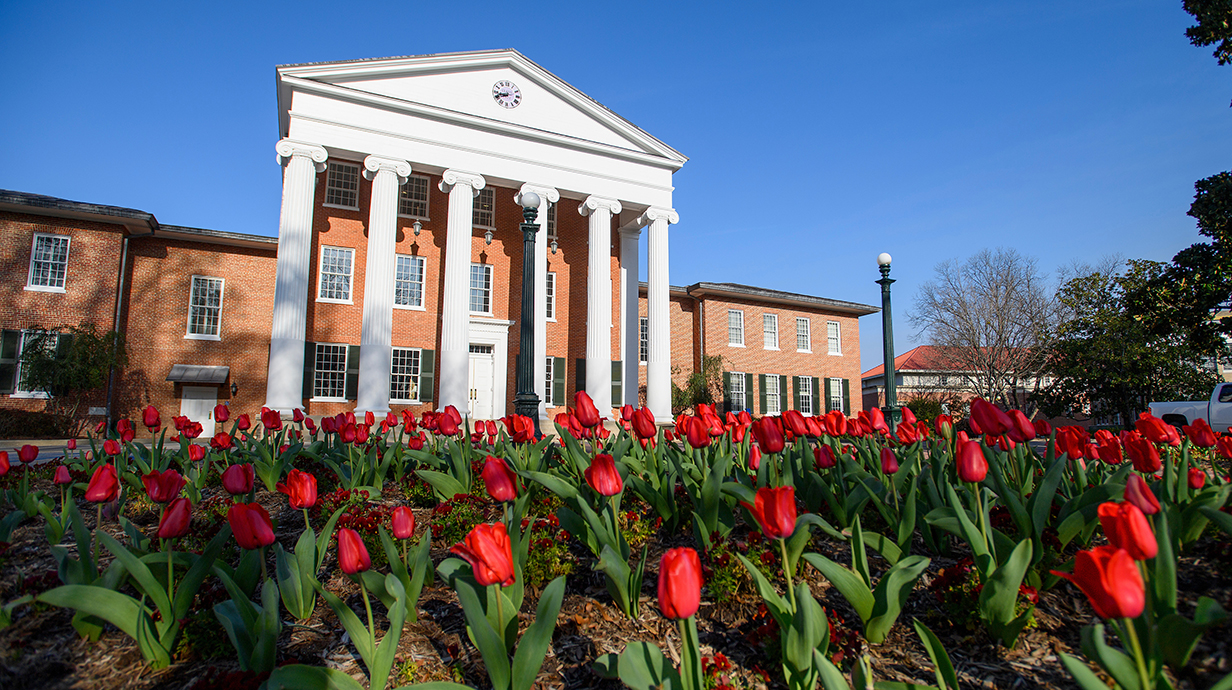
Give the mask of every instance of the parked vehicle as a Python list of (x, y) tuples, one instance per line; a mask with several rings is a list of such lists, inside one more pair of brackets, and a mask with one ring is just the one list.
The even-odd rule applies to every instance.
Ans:
[(1232, 426), (1232, 383), (1222, 383), (1215, 386), (1208, 401), (1160, 402), (1153, 402), (1149, 404), (1150, 413), (1168, 423), (1178, 426), (1188, 425), (1199, 419), (1205, 419), (1215, 430), (1222, 430)]

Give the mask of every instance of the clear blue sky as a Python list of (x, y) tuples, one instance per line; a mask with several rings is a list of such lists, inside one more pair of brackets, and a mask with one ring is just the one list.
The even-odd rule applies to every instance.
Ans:
[[(1165, 261), (1199, 237), (1187, 212), (1195, 180), (1232, 168), (1232, 67), (1218, 68), (1208, 49), (1191, 47), (1182, 32), (1193, 22), (1178, 0), (1065, 2), (585, 3), (385, 2), (17, 3), (0, 4), (0, 187), (147, 210), (162, 222), (257, 234), (276, 235), (280, 198), (274, 68), (280, 64), (512, 47), (692, 158), (674, 178), (681, 221), (671, 235), (671, 282), (736, 282), (878, 305), (875, 256), (886, 250), (894, 255), (897, 352), (921, 343), (905, 318), (917, 291), (939, 261), (1002, 245), (1037, 258), (1048, 273), (1075, 259), (1095, 260), (1108, 253)], [(861, 319), (863, 368), (880, 362), (880, 316)]]

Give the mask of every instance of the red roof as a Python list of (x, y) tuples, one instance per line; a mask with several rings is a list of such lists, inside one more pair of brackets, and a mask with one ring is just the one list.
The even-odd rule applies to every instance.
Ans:
[[(946, 363), (943, 348), (925, 345), (914, 348), (903, 354), (896, 357), (894, 362), (896, 372), (911, 371), (921, 371), (954, 370), (953, 362)], [(861, 374), (861, 378), (880, 376), (884, 374), (884, 365), (880, 364)]]

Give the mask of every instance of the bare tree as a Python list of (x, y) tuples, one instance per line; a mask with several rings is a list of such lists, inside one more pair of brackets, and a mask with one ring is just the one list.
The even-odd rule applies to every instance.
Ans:
[(970, 392), (1010, 407), (1025, 409), (1029, 392), (1039, 387), (1043, 379), (1047, 353), (1046, 346), (1056, 322), (1055, 299), (1034, 258), (1026, 257), (1011, 249), (999, 248), (995, 250), (984, 249), (962, 262), (955, 258), (936, 265), (934, 279), (921, 285), (916, 298), (915, 309), (909, 316), (919, 335), (928, 335), (950, 376), (957, 376)]

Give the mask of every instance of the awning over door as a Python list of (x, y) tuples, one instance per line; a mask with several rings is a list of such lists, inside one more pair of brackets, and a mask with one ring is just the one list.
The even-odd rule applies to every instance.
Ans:
[(165, 380), (173, 382), (195, 384), (224, 384), (229, 375), (229, 366), (215, 366), (180, 364), (174, 364)]

